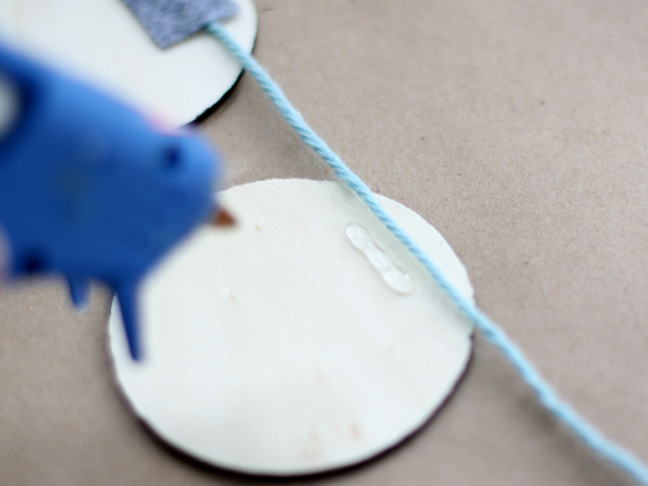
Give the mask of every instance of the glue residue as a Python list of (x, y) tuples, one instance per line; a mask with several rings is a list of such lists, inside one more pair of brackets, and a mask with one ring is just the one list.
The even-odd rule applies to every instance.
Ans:
[(410, 274), (398, 267), (392, 260), (387, 253), (377, 246), (368, 230), (358, 223), (349, 223), (346, 227), (346, 234), (353, 246), (365, 255), (369, 262), (382, 278), (385, 283), (393, 290), (399, 294), (408, 295), (414, 291), (415, 287), (413, 280)]

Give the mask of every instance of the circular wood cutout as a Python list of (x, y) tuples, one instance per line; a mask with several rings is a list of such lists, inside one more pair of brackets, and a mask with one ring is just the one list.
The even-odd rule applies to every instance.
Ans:
[[(72, 71), (150, 113), (178, 126), (191, 122), (210, 108), (233, 86), (241, 72), (241, 67), (211, 35), (201, 32), (176, 45), (164, 50), (159, 49), (123, 2), (119, 0), (0, 0), (0, 37), (64, 69)], [(240, 13), (222, 23), (240, 45), (251, 51), (256, 37), (257, 27), (257, 13), (252, 0), (235, 0), (241, 7)]]
[[(114, 304), (109, 325), (110, 348), (119, 385), (136, 413), (159, 436), (177, 448), (205, 462), (244, 473), (275, 476), (309, 475), (353, 465), (371, 458), (403, 441), (424, 425), (453, 391), (470, 359), (473, 327), (452, 308), (429, 275), (350, 191), (338, 183), (301, 180), (272, 180), (231, 188), (219, 196), (238, 218), (238, 228), (225, 232), (205, 227), (159, 266), (141, 290), (142, 303), (144, 362), (133, 363), (128, 353), (118, 308)], [(383, 206), (421, 245), (465, 295), (471, 298), (473, 291), (464, 267), (440, 234), (413, 211), (388, 198), (377, 196)]]

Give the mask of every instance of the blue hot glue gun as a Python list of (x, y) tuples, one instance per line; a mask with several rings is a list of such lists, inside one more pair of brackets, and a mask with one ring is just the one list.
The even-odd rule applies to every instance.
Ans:
[[(14, 279), (33, 274), (58, 274), (67, 278), (73, 303), (84, 307), (91, 278), (102, 281), (114, 290), (118, 299), (131, 355), (136, 360), (141, 358), (141, 346), (138, 331), (137, 291), (141, 279), (162, 256), (199, 225), (211, 219), (222, 224), (231, 224), (231, 218), (217, 207), (214, 196), (219, 175), (219, 160), (205, 141), (189, 131), (173, 133), (157, 129), (139, 113), (95, 89), (0, 45), (0, 113), (0, 154), (0, 227), (4, 230), (9, 252), (9, 278)], [(9, 107), (15, 107), (15, 116), (8, 117)]]

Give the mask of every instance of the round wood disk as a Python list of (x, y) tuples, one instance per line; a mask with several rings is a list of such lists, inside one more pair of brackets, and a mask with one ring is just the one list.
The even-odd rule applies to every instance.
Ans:
[[(203, 31), (166, 50), (159, 49), (123, 2), (119, 0), (0, 0), (0, 37), (13, 43), (65, 69), (71, 70), (125, 99), (136, 106), (177, 126), (190, 122), (214, 105), (233, 85), (242, 70), (215, 38)], [(222, 23), (241, 46), (252, 51), (257, 30), (257, 14), (252, 0), (235, 0), (241, 7), (240, 13)]]
[[(339, 183), (301, 180), (272, 180), (231, 188), (220, 195), (239, 220), (238, 228), (227, 232), (203, 228), (158, 268), (142, 289), (144, 362), (133, 363), (128, 354), (118, 308), (114, 304), (109, 326), (110, 347), (119, 384), (136, 413), (165, 441), (202, 461), (243, 473), (282, 476), (320, 473), (362, 462), (398, 444), (425, 424), (453, 390), (468, 363), (472, 344), (472, 328), (449, 304), (429, 276), (351, 192)], [(382, 204), (422, 246), (467, 297), (473, 292), (464, 267), (439, 233), (414, 212), (392, 200), (377, 195)]]

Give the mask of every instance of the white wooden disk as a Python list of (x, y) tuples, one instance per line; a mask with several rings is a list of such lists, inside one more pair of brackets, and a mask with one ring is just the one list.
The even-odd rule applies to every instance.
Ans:
[[(300, 180), (272, 180), (231, 188), (220, 196), (239, 218), (239, 228), (226, 233), (209, 228), (201, 230), (155, 272), (142, 290), (144, 362), (138, 365), (129, 358), (118, 309), (114, 304), (109, 326), (110, 346), (119, 385), (137, 414), (165, 441), (202, 461), (244, 473), (285, 476), (318, 473), (359, 463), (393, 447), (425, 424), (453, 390), (470, 359), (472, 328), (449, 304), (428, 275), (349, 190), (337, 183)], [(414, 212), (392, 200), (377, 195), (383, 205), (427, 251), (467, 297), (473, 292), (464, 267), (439, 233)], [(413, 287), (403, 284), (410, 277)]]
[[(166, 50), (160, 50), (121, 0), (0, 0), (0, 37), (26, 49), (59, 66), (73, 71), (113, 92), (144, 110), (158, 116), (177, 126), (190, 122), (214, 105), (233, 85), (241, 71), (241, 67), (213, 37), (206, 33), (200, 33)], [(257, 33), (257, 16), (253, 0), (235, 0), (241, 7), (241, 12), (222, 23), (240, 45), (251, 51)]]

